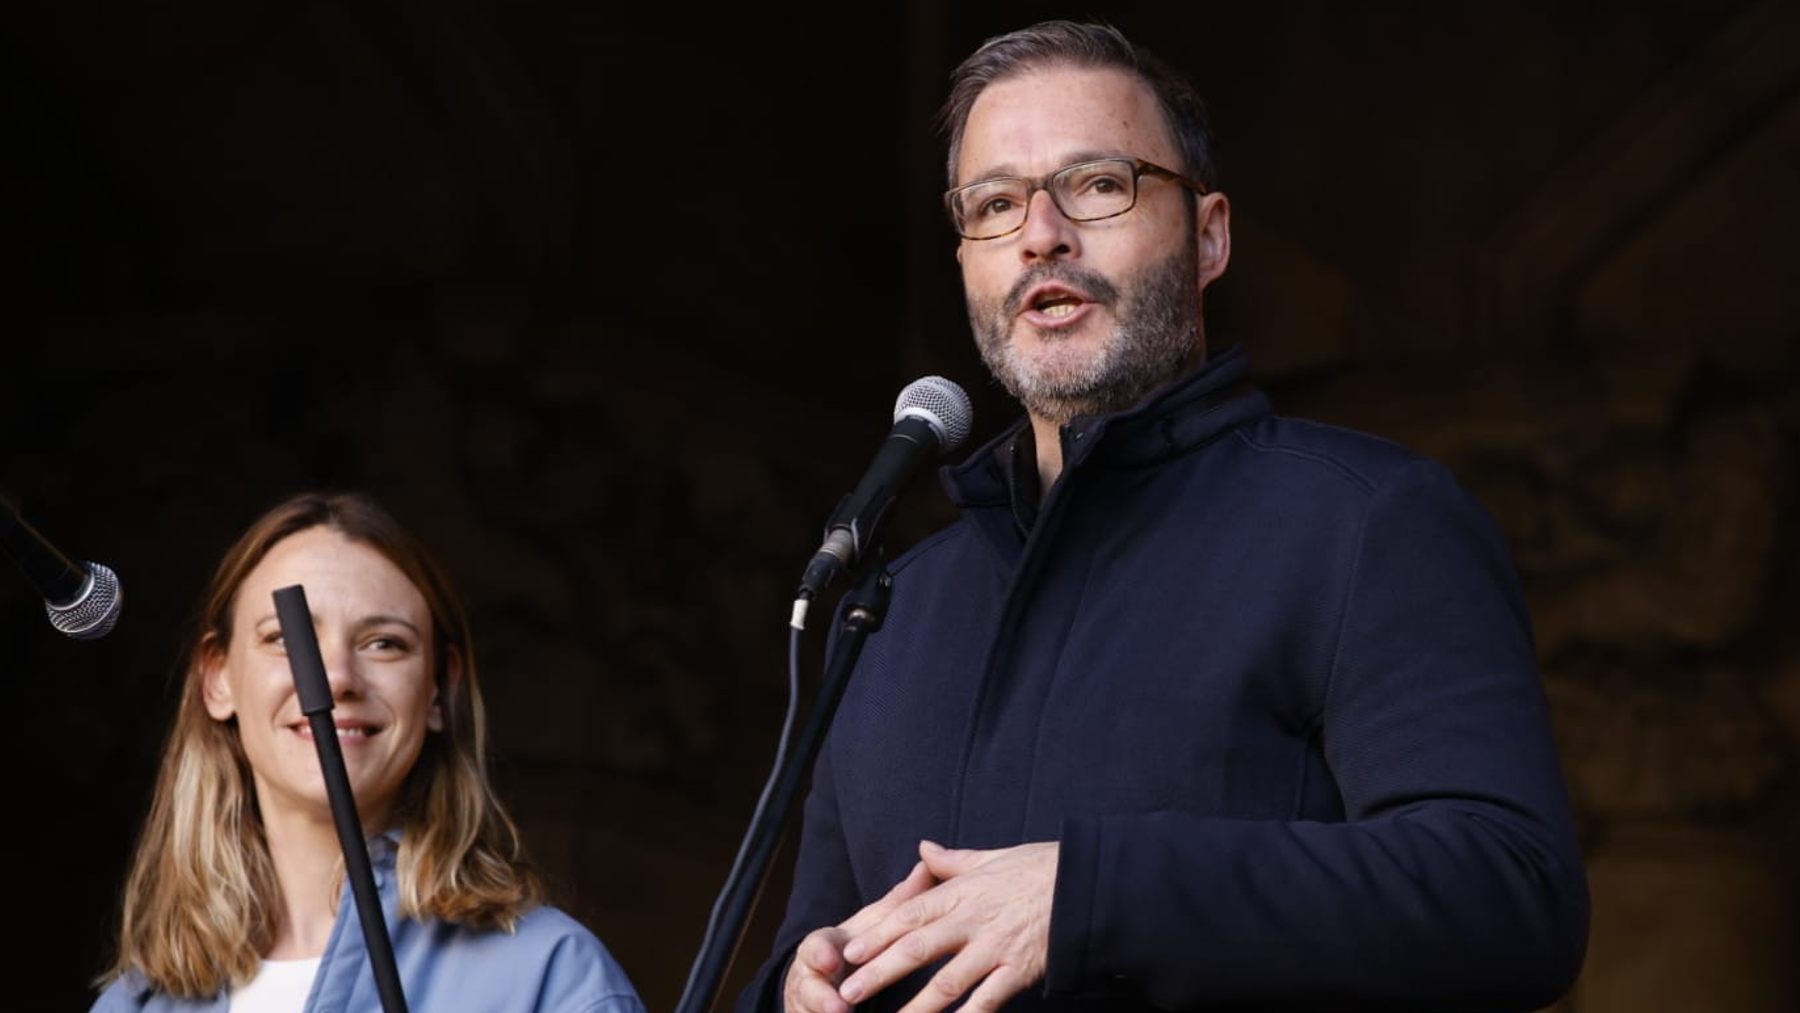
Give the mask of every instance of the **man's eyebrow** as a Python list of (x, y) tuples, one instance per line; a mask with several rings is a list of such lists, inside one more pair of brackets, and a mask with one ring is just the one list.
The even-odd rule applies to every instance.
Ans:
[[(1115, 150), (1091, 149), (1083, 149), (1070, 154), (1055, 168), (1059, 169), (1078, 163), (1111, 158), (1122, 158), (1129, 159), (1133, 157)], [(960, 185), (1000, 178), (1028, 178), (1012, 163), (1008, 162), (988, 167), (981, 173), (971, 175), (967, 182)]]
[(966, 180), (959, 182), (958, 186), (999, 178), (1017, 177), (1021, 175), (1011, 163), (1003, 163), (999, 165), (988, 167), (985, 171), (978, 173), (972, 173)]
[(1131, 156), (1116, 150), (1084, 149), (1071, 154), (1063, 163), (1061, 167), (1091, 161), (1114, 158), (1120, 158), (1130, 160)]

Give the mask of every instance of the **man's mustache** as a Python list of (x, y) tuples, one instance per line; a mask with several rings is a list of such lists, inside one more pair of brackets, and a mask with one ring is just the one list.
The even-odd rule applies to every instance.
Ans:
[(1046, 262), (1033, 267), (1024, 272), (1011, 288), (1003, 302), (1004, 315), (1009, 319), (1023, 311), (1026, 296), (1033, 288), (1048, 282), (1060, 283), (1081, 291), (1094, 302), (1105, 305), (1115, 304), (1119, 297), (1117, 289), (1105, 278), (1095, 271), (1062, 262)]

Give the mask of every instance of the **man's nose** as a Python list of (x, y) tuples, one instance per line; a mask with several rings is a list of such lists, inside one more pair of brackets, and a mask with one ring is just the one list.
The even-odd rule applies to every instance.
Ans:
[(1080, 239), (1078, 226), (1064, 215), (1053, 199), (1048, 188), (1034, 192), (1029, 200), (1027, 217), (1021, 231), (1020, 250), (1022, 258), (1028, 262), (1078, 257), (1080, 253)]

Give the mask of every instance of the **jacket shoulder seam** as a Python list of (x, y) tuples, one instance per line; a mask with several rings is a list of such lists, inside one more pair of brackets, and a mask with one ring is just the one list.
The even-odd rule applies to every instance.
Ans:
[(1430, 475), (1440, 467), (1424, 458), (1416, 458), (1395, 469), (1394, 475), (1379, 485), (1370, 487), (1370, 499), (1363, 505), (1362, 514), (1357, 526), (1355, 559), (1349, 571), (1340, 597), (1341, 605), (1330, 661), (1320, 701), (1321, 712), (1313, 717), (1314, 721), (1322, 720), (1324, 710), (1329, 708), (1332, 695), (1336, 690), (1340, 666), (1343, 661), (1344, 642), (1351, 618), (1367, 552), (1370, 526), (1383, 494), (1397, 488), (1416, 474)]
[(1315, 449), (1283, 443), (1275, 443), (1259, 440), (1248, 431), (1249, 427), (1238, 427), (1231, 433), (1247, 446), (1258, 452), (1280, 454), (1312, 462), (1337, 472), (1355, 485), (1366, 494), (1373, 494), (1380, 484), (1364, 472), (1335, 455)]

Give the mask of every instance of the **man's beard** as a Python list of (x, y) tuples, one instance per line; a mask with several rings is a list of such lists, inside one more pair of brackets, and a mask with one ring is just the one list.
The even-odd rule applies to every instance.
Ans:
[[(982, 359), (995, 378), (1034, 415), (1061, 426), (1076, 416), (1110, 413), (1134, 406), (1152, 391), (1177, 376), (1200, 349), (1200, 310), (1195, 253), (1186, 243), (1179, 251), (1129, 277), (1123, 292), (1093, 270), (1060, 261), (1045, 262), (1025, 271), (998, 306), (969, 304), (970, 321)], [(1028, 291), (1044, 282), (1060, 282), (1080, 290), (1096, 302), (1111, 309), (1116, 327), (1100, 347), (1084, 355), (1076, 351), (1070, 338), (1037, 334), (1049, 347), (1029, 360), (1009, 337)]]

